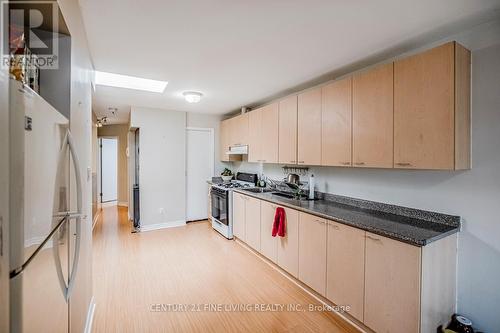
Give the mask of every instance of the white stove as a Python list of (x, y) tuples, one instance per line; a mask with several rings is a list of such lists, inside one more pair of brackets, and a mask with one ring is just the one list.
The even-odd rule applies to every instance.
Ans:
[(212, 227), (226, 238), (231, 239), (233, 238), (233, 200), (232, 191), (236, 188), (246, 188), (255, 187), (257, 182), (257, 174), (241, 173), (237, 173), (236, 180), (212, 185), (211, 191), (212, 211)]

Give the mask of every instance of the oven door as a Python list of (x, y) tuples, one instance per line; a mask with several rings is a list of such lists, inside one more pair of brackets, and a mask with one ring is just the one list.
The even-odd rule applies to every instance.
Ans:
[(228, 212), (228, 192), (224, 190), (212, 187), (211, 191), (212, 211), (212, 218), (225, 225), (229, 225)]

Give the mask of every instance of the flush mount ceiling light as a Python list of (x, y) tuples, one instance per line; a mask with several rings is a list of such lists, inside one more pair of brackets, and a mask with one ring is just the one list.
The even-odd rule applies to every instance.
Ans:
[(163, 93), (168, 83), (169, 82), (148, 79), (124, 75), (111, 73), (107, 72), (95, 71), (95, 84), (100, 85), (123, 88), (146, 91), (159, 93)]
[(185, 99), (188, 103), (198, 103), (201, 99), (202, 95), (203, 97), (202, 93), (198, 92), (191, 91), (187, 91), (183, 93), (183, 95)]

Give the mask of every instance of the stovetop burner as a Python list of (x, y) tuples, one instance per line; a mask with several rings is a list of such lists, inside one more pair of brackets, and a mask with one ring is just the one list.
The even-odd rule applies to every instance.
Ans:
[(228, 183), (224, 183), (219, 185), (225, 188), (235, 188), (250, 187), (250, 184), (244, 184), (236, 182), (232, 182)]

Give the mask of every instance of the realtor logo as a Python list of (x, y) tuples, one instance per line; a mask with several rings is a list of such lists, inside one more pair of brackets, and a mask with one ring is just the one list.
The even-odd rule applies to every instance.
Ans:
[(1, 28), (2, 66), (19, 67), (30, 69), (33, 67), (39, 69), (58, 69), (58, 29), (59, 9), (56, 1), (1, 1), (1, 15), (2, 21)]

